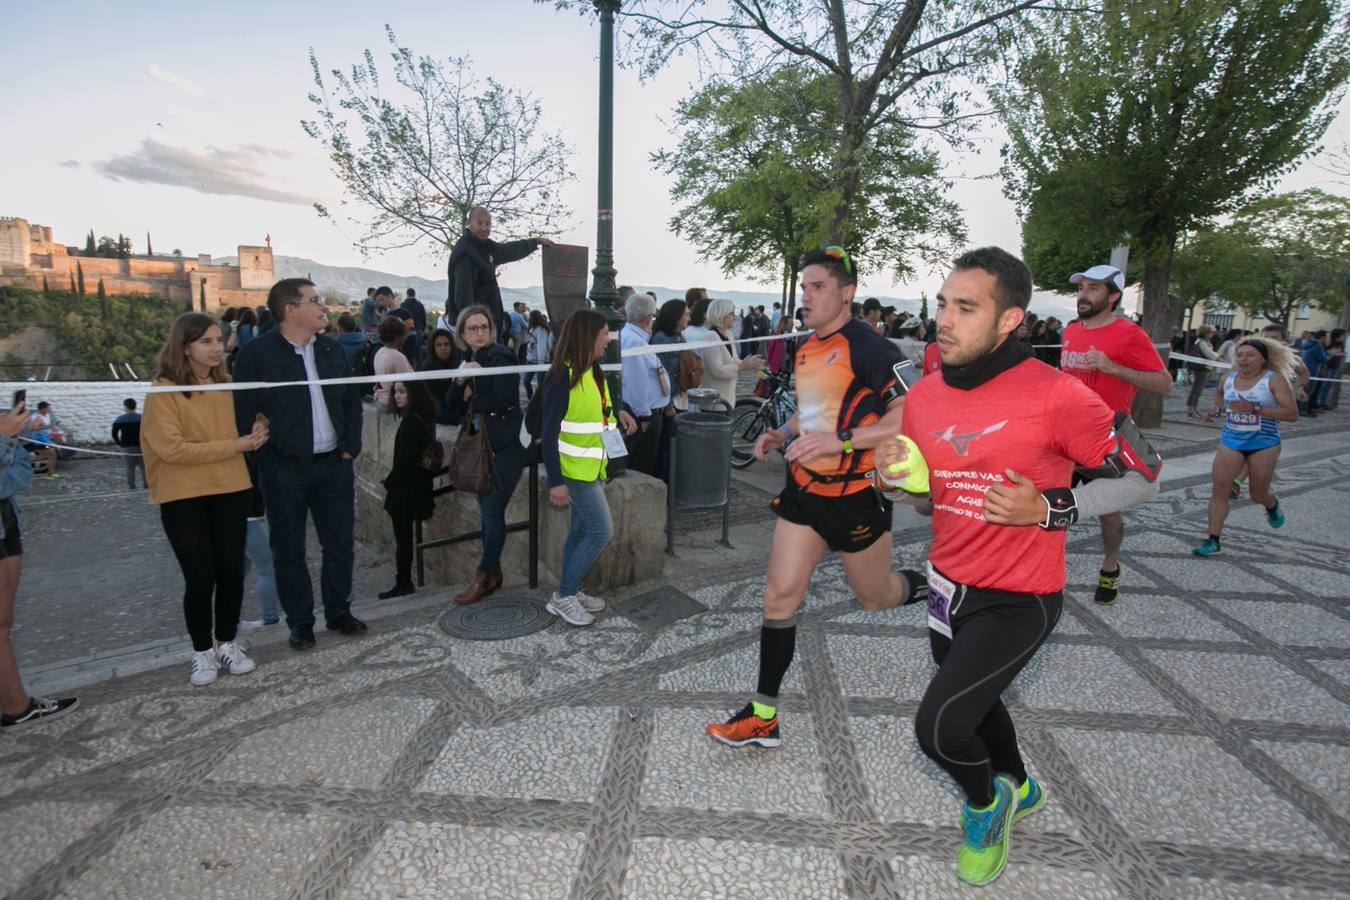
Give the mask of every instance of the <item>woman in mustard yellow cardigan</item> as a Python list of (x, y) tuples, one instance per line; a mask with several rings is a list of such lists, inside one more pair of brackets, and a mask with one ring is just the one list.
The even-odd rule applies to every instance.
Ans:
[[(190, 683), (197, 686), (213, 683), (221, 666), (235, 676), (252, 672), (257, 666), (235, 641), (243, 591), (245, 538), (250, 482), (243, 455), (262, 446), (268, 438), (267, 422), (259, 420), (248, 435), (238, 435), (231, 390), (155, 392), (146, 397), (140, 437), (151, 503), (160, 504), (161, 521), (185, 577), (184, 614), (194, 650)], [(220, 327), (204, 313), (185, 313), (175, 321), (170, 337), (159, 355), (155, 386), (192, 386), (229, 382), (224, 366), (225, 349)]]

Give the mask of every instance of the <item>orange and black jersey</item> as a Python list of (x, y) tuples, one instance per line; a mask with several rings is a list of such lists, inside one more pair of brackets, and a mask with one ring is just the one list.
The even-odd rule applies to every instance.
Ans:
[[(896, 384), (892, 366), (904, 358), (899, 348), (860, 320), (850, 319), (841, 329), (823, 338), (811, 334), (797, 349), (794, 358), (800, 432), (840, 432), (874, 424), (886, 414), (885, 394)], [(816, 458), (807, 465), (793, 463), (788, 472), (794, 483), (808, 492), (825, 496), (841, 496), (870, 488), (870, 481), (862, 476), (873, 469), (873, 450), (860, 450), (850, 454)]]

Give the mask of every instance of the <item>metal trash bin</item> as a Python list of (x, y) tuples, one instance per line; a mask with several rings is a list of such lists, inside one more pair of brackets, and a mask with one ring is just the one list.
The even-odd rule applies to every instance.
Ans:
[(732, 420), (729, 406), (711, 390), (715, 403), (727, 407), (727, 412), (691, 411), (676, 416), (672, 423), (675, 430), (670, 449), (670, 483), (668, 488), (667, 533), (667, 553), (674, 556), (674, 530), (675, 516), (678, 509), (702, 509), (723, 507), (722, 545), (729, 547), (729, 524), (732, 435)]

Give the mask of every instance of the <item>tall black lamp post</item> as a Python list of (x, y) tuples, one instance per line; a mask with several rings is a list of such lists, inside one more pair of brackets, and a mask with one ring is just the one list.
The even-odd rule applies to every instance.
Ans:
[[(611, 333), (617, 334), (625, 323), (617, 308), (618, 294), (613, 256), (613, 110), (614, 22), (623, 0), (591, 0), (600, 16), (599, 87), (599, 127), (596, 264), (592, 271), (593, 281), (589, 295), (593, 305), (607, 320)], [(611, 397), (617, 411), (621, 404), (621, 377), (618, 371), (606, 373)], [(620, 348), (617, 340), (610, 340), (602, 362), (616, 364), (620, 362)], [(607, 469), (610, 477), (616, 477), (626, 470), (626, 458), (620, 457), (609, 462)]]

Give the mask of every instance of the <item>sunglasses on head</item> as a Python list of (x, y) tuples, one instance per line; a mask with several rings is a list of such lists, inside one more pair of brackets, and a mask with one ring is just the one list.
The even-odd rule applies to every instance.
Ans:
[(852, 263), (847, 251), (842, 246), (836, 245), (829, 245), (822, 248), (822, 251), (825, 255), (840, 261), (844, 268), (846, 273), (850, 275), (854, 275)]

